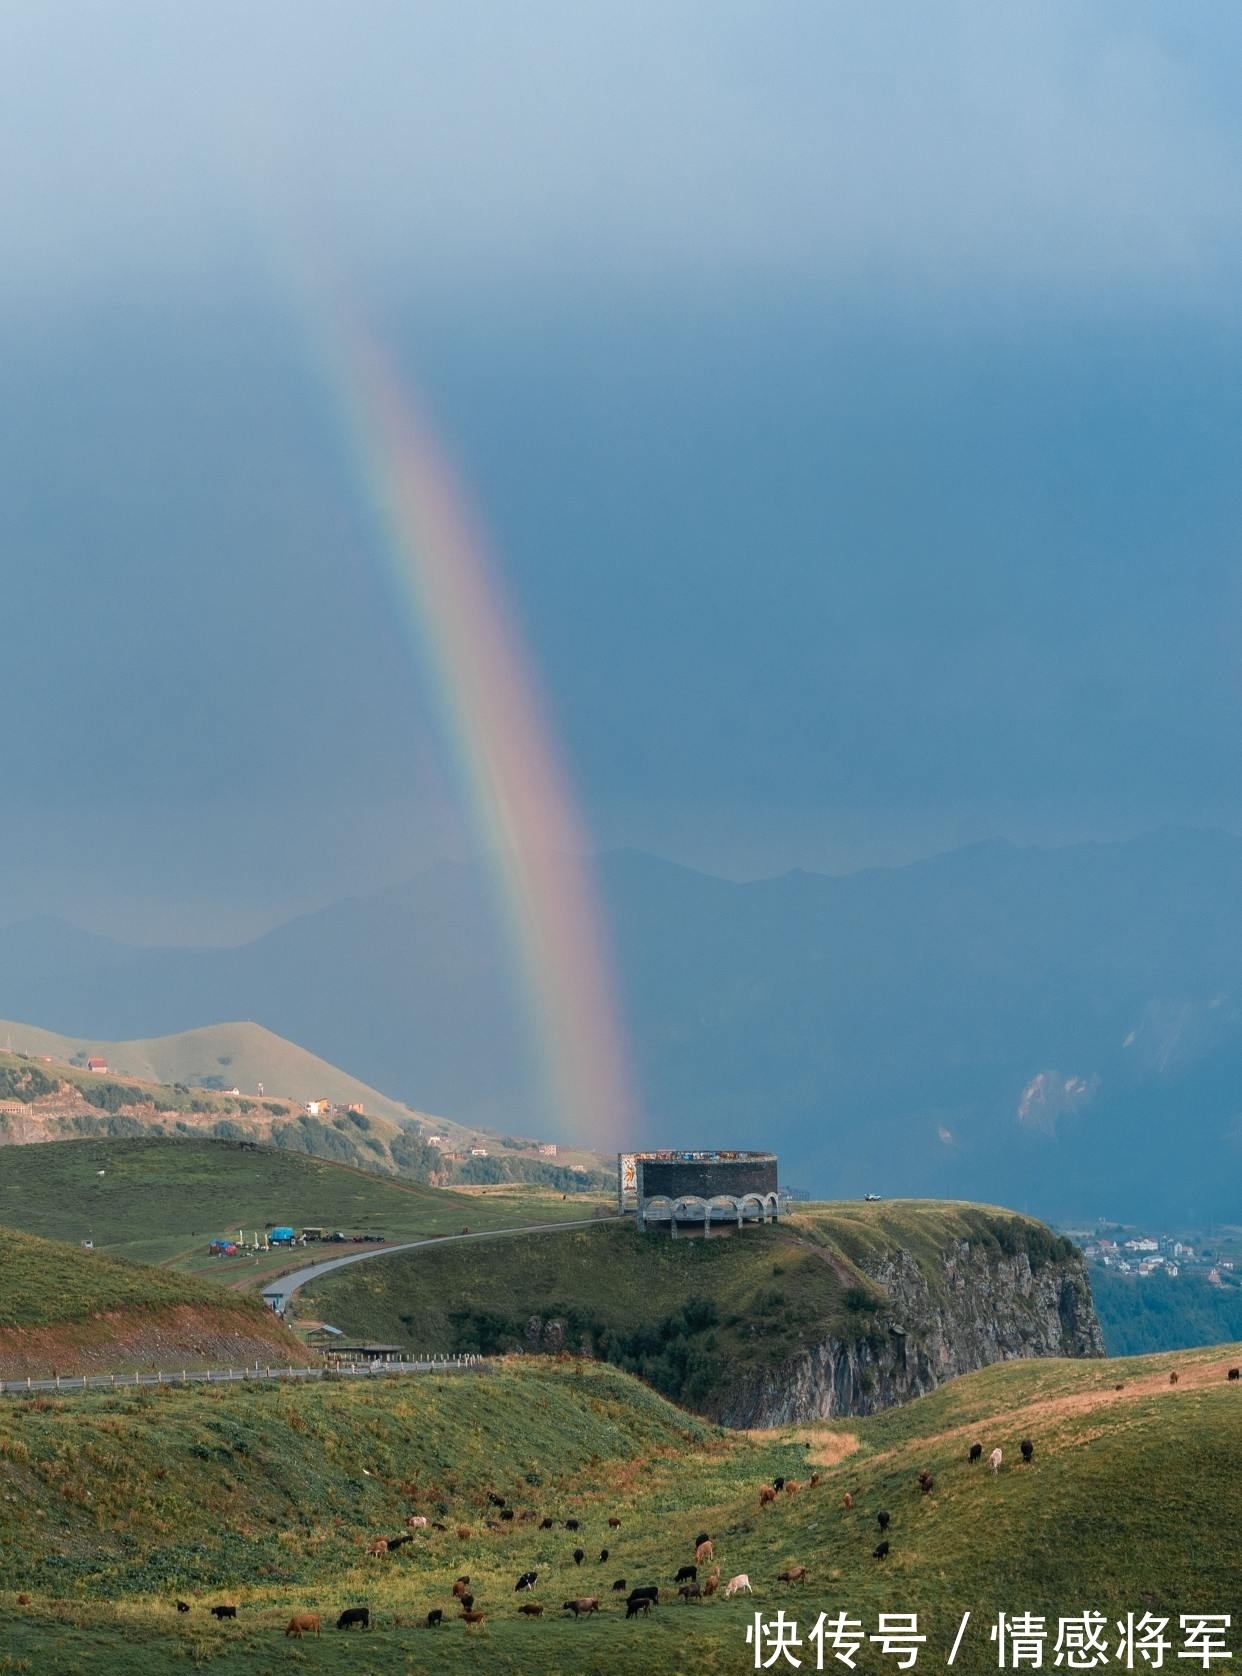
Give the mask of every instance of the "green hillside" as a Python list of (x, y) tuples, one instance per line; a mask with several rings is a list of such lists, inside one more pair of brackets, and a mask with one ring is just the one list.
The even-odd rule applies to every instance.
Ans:
[(188, 1137), (147, 1137), (130, 1139), (91, 1139), (9, 1148), (0, 1153), (0, 1222), (48, 1238), (94, 1242), (95, 1250), (147, 1262), (176, 1264), (223, 1282), (254, 1281), (290, 1265), (289, 1253), (273, 1253), (257, 1264), (251, 1259), (209, 1259), (205, 1250), (211, 1238), (285, 1224), (382, 1233), (392, 1242), (458, 1231), (465, 1224), (481, 1230), (590, 1214), (589, 1203), (522, 1189), (468, 1195), (439, 1190), (287, 1151)]
[(693, 1407), (750, 1370), (782, 1367), (795, 1352), (828, 1336), (865, 1340), (887, 1298), (858, 1265), (869, 1256), (904, 1248), (914, 1254), (933, 1289), (944, 1286), (943, 1253), (960, 1239), (1028, 1253), (1033, 1269), (1072, 1250), (1040, 1224), (1003, 1210), (921, 1201), (880, 1205), (821, 1206), (731, 1239), (673, 1241), (665, 1235), (640, 1236), (629, 1221), (523, 1240), (520, 1263), (502, 1248), (481, 1246), (407, 1253), (325, 1277), (303, 1293), (306, 1303), (357, 1330), (394, 1342), (452, 1351), (585, 1350), (640, 1374), (668, 1395)]
[[(1228, 1534), (1242, 1514), (1242, 1485), (1234, 1468), (1242, 1388), (1224, 1378), (1239, 1352), (1223, 1349), (1129, 1362), (1024, 1362), (995, 1366), (875, 1419), (760, 1436), (728, 1433), (688, 1417), (618, 1370), (583, 1363), (508, 1363), (491, 1375), (293, 1388), (193, 1389), (7, 1403), (0, 1414), (0, 1640), (12, 1669), (157, 1672), (205, 1662), (223, 1675), (297, 1662), (331, 1670), (510, 1671), (532, 1676), (581, 1671), (670, 1676), (689, 1667), (722, 1673), (754, 1668), (746, 1627), (783, 1609), (800, 1627), (802, 1668), (816, 1668), (807, 1636), (819, 1613), (846, 1614), (871, 1636), (881, 1613), (916, 1613), (926, 1642), (917, 1668), (942, 1669), (964, 1611), (972, 1617), (953, 1668), (971, 1676), (998, 1668), (988, 1632), (998, 1613), (1043, 1615), (1048, 1636), (1042, 1667), (1052, 1669), (1059, 1616), (1103, 1613), (1110, 1659), (1126, 1612), (1169, 1619), (1168, 1668), (1183, 1668), (1181, 1613), (1235, 1612), (1236, 1560)], [(681, 1606), (672, 1581), (701, 1530), (712, 1534), (722, 1577), (747, 1572), (755, 1593)], [(650, 1618), (626, 1622), (612, 1579), (661, 1584), (665, 1598)], [(411, 1509), (443, 1524), (378, 1561), (364, 1555), (370, 1537), (398, 1532)], [(323, 1614), (323, 1638), (293, 1649), (281, 1634), (293, 1610)], [(450, 1583), (464, 1572), (486, 1621), (474, 1630), (456, 1620)], [(376, 1622), (365, 1643), (330, 1628), (341, 1608), (366, 1603)], [(777, 1473), (798, 1481), (798, 1493), (761, 1509), (757, 1488)], [(558, 1608), (577, 1594), (601, 1596), (601, 1615), (577, 1623)], [(1000, 1473), (966, 1462), (973, 1441), (1005, 1452)], [(897, 1666), (865, 1640), (855, 1666), (869, 1676)], [(881, 1507), (890, 1513), (888, 1559), (873, 1559)], [(809, 1568), (805, 1586), (781, 1585), (776, 1573), (794, 1563)], [(205, 1609), (218, 1600), (238, 1605), (237, 1622), (217, 1623)], [(528, 1567), (540, 1573), (533, 1595), (516, 1596), (513, 1579)], [(486, 1498), (503, 1494), (519, 1516), (506, 1526)], [(547, 1618), (531, 1623), (516, 1610), (528, 1598), (545, 1603)], [(416, 1627), (433, 1605), (446, 1615), (439, 1631)], [(1020, 1463), (1020, 1438), (1035, 1443), (1032, 1465)]]

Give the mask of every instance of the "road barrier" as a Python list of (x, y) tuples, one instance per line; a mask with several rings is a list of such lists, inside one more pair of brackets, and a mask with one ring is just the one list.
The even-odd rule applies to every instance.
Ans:
[(396, 1362), (346, 1363), (304, 1367), (252, 1365), (242, 1369), (155, 1371), (65, 1377), (57, 1374), (49, 1378), (0, 1382), (0, 1395), (23, 1395), (47, 1391), (113, 1390), (139, 1386), (180, 1386), (192, 1383), (233, 1383), (341, 1377), (373, 1377), (378, 1375), (457, 1374), (493, 1372), (493, 1363), (480, 1356), (467, 1354)]

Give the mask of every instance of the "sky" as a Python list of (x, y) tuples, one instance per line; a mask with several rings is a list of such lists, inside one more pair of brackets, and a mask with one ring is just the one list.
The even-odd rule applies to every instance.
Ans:
[(487, 536), (594, 847), (632, 845), (734, 877), (899, 862), (993, 835), (1049, 845), (1176, 824), (1242, 830), (1242, 591), (1238, 562), (1242, 485), (1242, 15), (1230, 4), (781, 4), (357, 3), (45, 3), (1, 10), (0, 565), (9, 818), (0, 824), (0, 924), (43, 911), (138, 941), (232, 941), (310, 905), (365, 891), (475, 846), (420, 647), (388, 587), (307, 299), (327, 279), (378, 335), (430, 419)]

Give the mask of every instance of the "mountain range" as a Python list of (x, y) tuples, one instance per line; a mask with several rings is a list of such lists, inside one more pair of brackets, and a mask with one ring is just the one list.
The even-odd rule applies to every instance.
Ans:
[[(1049, 1217), (1151, 1217), (1195, 1223), (1236, 1216), (1236, 1170), (1242, 1158), (1242, 840), (1217, 832), (1162, 831), (1126, 841), (1042, 849), (993, 840), (910, 865), (835, 877), (802, 872), (735, 884), (631, 850), (605, 854), (596, 863), (642, 1109), (631, 1140), (644, 1145), (775, 1146), (785, 1181), (825, 1197), (877, 1193), (986, 1198)], [(162, 1036), (225, 1018), (250, 1017), (407, 1104), (476, 1125), (554, 1135), (528, 1053), (525, 1016), (483, 865), (443, 863), (404, 884), (304, 915), (237, 949), (136, 948), (85, 933), (60, 920), (36, 919), (0, 928), (0, 1013), (85, 1039)]]

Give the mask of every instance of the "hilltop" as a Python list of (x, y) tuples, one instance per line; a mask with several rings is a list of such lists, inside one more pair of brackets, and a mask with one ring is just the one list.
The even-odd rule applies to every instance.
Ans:
[(290, 1151), (207, 1138), (148, 1135), (136, 1138), (95, 1138), (4, 1150), (0, 1182), (0, 1222), (49, 1238), (93, 1241), (96, 1251), (190, 1270), (223, 1284), (256, 1283), (291, 1264), (289, 1253), (274, 1252), (259, 1260), (209, 1258), (209, 1239), (284, 1224), (383, 1234), (390, 1242), (458, 1231), (464, 1223), (478, 1230), (592, 1214), (592, 1199), (515, 1188), (465, 1193), (442, 1190)]
[[(358, 1670), (355, 1639), (326, 1632), (343, 1606), (368, 1603), (367, 1667), (409, 1662), (433, 1676), (500, 1668), (538, 1676), (569, 1669), (606, 1669), (621, 1676), (670, 1676), (685, 1668), (689, 1633), (697, 1667), (716, 1672), (751, 1667), (746, 1627), (781, 1610), (800, 1626), (802, 1669), (816, 1660), (807, 1635), (820, 1612), (857, 1619), (863, 1672), (893, 1668), (868, 1641), (882, 1612), (917, 1613), (923, 1663), (942, 1668), (964, 1612), (972, 1614), (954, 1669), (975, 1676), (998, 1668), (989, 1630), (999, 1613), (1043, 1615), (1050, 1668), (1061, 1614), (1103, 1613), (1110, 1656), (1126, 1613), (1167, 1618), (1171, 1662), (1185, 1641), (1180, 1614), (1233, 1611), (1236, 1563), (1228, 1535), (1242, 1514), (1242, 1487), (1234, 1470), (1240, 1387), (1224, 1378), (1238, 1347), (1131, 1361), (1023, 1361), (994, 1366), (884, 1415), (762, 1434), (733, 1433), (687, 1416), (619, 1370), (581, 1363), (511, 1361), (489, 1375), (284, 1388), (177, 1390), (8, 1403), (0, 1412), (0, 1480), (14, 1487), (0, 1501), (0, 1619), (10, 1657), (102, 1675), (122, 1666), (142, 1676), (196, 1659), (229, 1676), (278, 1657), (290, 1611), (321, 1611), (326, 1633), (310, 1653), (322, 1669)], [(681, 1607), (671, 1580), (702, 1529), (712, 1534), (722, 1577), (747, 1572), (754, 1594)], [(399, 1532), (410, 1509), (442, 1523), (379, 1562), (364, 1555), (373, 1534)], [(627, 1622), (610, 1581), (661, 1584), (664, 1600), (650, 1618)], [(465, 1572), (486, 1623), (472, 1632), (456, 1621), (450, 1583)], [(601, 1596), (601, 1617), (576, 1623), (559, 1612), (561, 1600), (581, 1593)], [(777, 1475), (798, 1481), (799, 1491), (761, 1509), (757, 1488)], [(970, 1443), (1004, 1451), (999, 1474), (966, 1462)], [(205, 1609), (221, 1599), (238, 1605), (237, 1623), (215, 1624)], [(890, 1513), (888, 1559), (874, 1560), (880, 1508)], [(789, 1589), (776, 1578), (791, 1563), (808, 1566), (808, 1583)], [(533, 1595), (515, 1596), (514, 1576), (529, 1567), (540, 1574)], [(487, 1492), (505, 1495), (519, 1518), (500, 1524)], [(532, 1624), (516, 1611), (525, 1599), (545, 1603), (547, 1617)], [(446, 1616), (435, 1634), (416, 1627), (434, 1605)], [(1018, 1441), (1034, 1442), (1033, 1463), (1021, 1465)]]
[(621, 1365), (697, 1412), (746, 1427), (883, 1408), (934, 1388), (945, 1379), (1006, 1357), (1102, 1354), (1103, 1346), (1081, 1257), (1070, 1244), (1033, 1220), (993, 1207), (918, 1201), (887, 1204), (807, 1206), (778, 1224), (708, 1241), (637, 1233), (631, 1220), (522, 1239), (520, 1263), (496, 1246), (420, 1250), (334, 1273), (304, 1290), (301, 1304), (385, 1341), (441, 1350), (581, 1352)]
[(302, 1349), (258, 1299), (225, 1292), (212, 1285), (146, 1265), (124, 1262), (75, 1246), (39, 1239), (12, 1228), (2, 1228), (4, 1283), (0, 1295), (0, 1375), (2, 1379), (123, 1370), (151, 1366), (162, 1369), (240, 1365), (257, 1360), (274, 1363), (306, 1360)]

